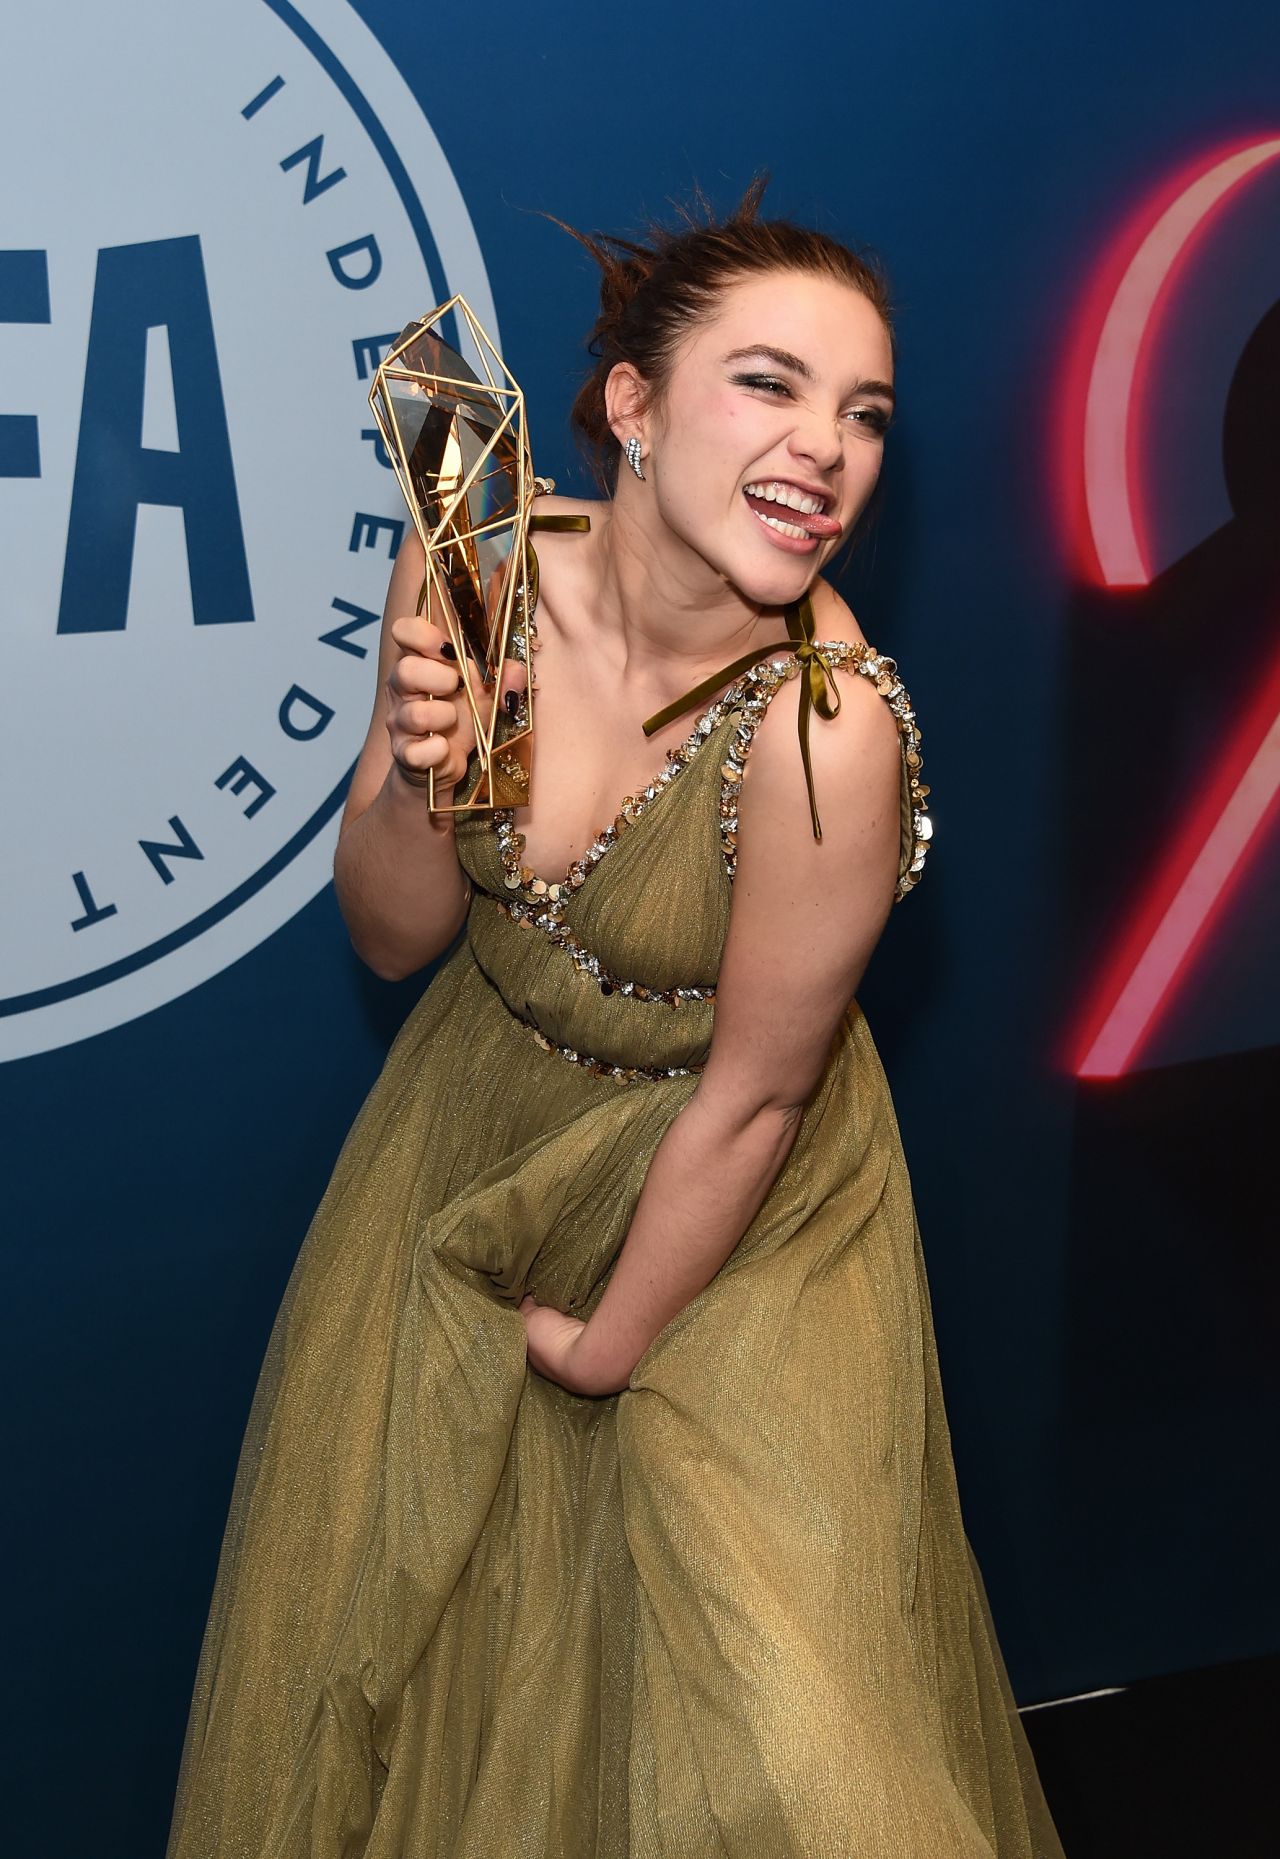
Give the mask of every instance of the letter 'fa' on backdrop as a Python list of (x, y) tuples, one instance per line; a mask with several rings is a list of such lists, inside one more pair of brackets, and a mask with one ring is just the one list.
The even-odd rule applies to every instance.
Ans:
[[(9, 18), (0, 87), (0, 148), (6, 172), (24, 177), (7, 199), (0, 259), (0, 655), (0, 741), (6, 790), (40, 802), (5, 808), (0, 833), (6, 905), (0, 925), (0, 1059), (61, 1047), (121, 1024), (198, 986), (270, 936), (329, 882), (342, 802), (375, 697), (379, 615), (406, 511), (366, 401), (374, 369), (414, 311), (463, 290), (491, 331), (497, 320), (467, 207), (421, 108), (369, 30), (343, 0), (225, 0), (205, 9), (149, 0), (104, 9), (93, 0), (55, 0)], [(49, 136), (48, 89), (24, 74), (49, 69), (49, 45), (57, 45), (58, 135)], [(74, 692), (74, 726), (50, 702)]]

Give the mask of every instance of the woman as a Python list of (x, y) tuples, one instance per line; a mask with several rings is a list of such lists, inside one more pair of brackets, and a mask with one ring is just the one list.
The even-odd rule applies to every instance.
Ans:
[(652, 248), (586, 240), (605, 270), (593, 371), (573, 410), (612, 496), (538, 499), (537, 746), (529, 808), (511, 815), (428, 813), (422, 783), (462, 800), (477, 763), (447, 634), (416, 608), (423, 551), (407, 540), (390, 577), (374, 716), (348, 800), (334, 875), (355, 948), (382, 977), (413, 974), (467, 931), (408, 1018), (348, 1138), (289, 1283), (254, 1400), (196, 1686), (168, 1857), (557, 1859), (1048, 1859), (1061, 1853), (1018, 1717), (959, 1510), (911, 1188), (885, 1078), (854, 992), (892, 906), (919, 878), (928, 823), (914, 715), (891, 659), (879, 658), (821, 572), (867, 506), (881, 468), (894, 371), (885, 286), (874, 268), (826, 235), (758, 218), (759, 181), (727, 222), (654, 230)]

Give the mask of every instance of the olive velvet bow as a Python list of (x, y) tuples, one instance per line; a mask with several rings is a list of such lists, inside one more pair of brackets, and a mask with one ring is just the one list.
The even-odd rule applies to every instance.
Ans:
[[(709, 697), (750, 666), (776, 652), (793, 650), (801, 668), (802, 681), (798, 714), (798, 731), (814, 837), (819, 842), (822, 836), (812, 777), (808, 729), (811, 708), (829, 720), (840, 711), (840, 698), (834, 682), (833, 667), (814, 638), (815, 622), (809, 593), (785, 609), (789, 638), (754, 648), (704, 680), (645, 721), (642, 726), (646, 737)], [(529, 530), (589, 531), (590, 518), (582, 514), (540, 513), (530, 516)], [(533, 598), (536, 603), (536, 560), (534, 556)]]
[(756, 662), (777, 652), (793, 650), (801, 668), (802, 679), (798, 715), (798, 732), (809, 802), (814, 840), (820, 841), (822, 836), (813, 785), (808, 732), (810, 709), (830, 720), (840, 710), (840, 698), (834, 682), (833, 667), (814, 638), (814, 618), (810, 598), (807, 592), (798, 603), (792, 603), (785, 611), (789, 637), (783, 641), (760, 646), (739, 657), (646, 720), (642, 726), (646, 737), (714, 693)]

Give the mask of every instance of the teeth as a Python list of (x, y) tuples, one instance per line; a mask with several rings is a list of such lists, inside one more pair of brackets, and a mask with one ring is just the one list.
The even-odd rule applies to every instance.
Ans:
[(756, 511), (757, 518), (764, 523), (791, 537), (803, 539), (809, 539), (809, 532), (800, 527), (773, 516), (768, 516)]
[(780, 503), (804, 513), (811, 514), (823, 510), (825, 499), (803, 493), (795, 487), (782, 481), (771, 480), (747, 485), (746, 491), (770, 501)]

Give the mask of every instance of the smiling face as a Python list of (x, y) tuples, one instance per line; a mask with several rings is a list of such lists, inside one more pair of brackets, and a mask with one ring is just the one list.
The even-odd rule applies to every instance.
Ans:
[(856, 287), (829, 276), (790, 271), (745, 277), (725, 288), (714, 309), (680, 345), (662, 402), (641, 418), (646, 477), (652, 481), (652, 511), (657, 521), (753, 602), (783, 606), (805, 591), (846, 538), (875, 487), (893, 403), (891, 337), (879, 313)]

